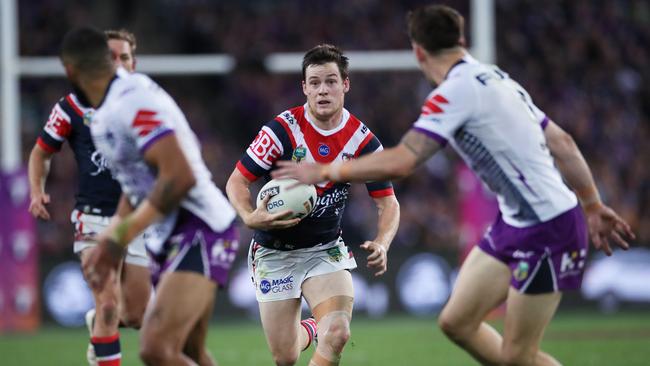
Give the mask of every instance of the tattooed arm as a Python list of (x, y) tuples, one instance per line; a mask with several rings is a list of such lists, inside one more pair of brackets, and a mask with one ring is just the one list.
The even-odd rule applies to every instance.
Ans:
[(442, 147), (439, 143), (423, 134), (411, 129), (403, 138), (399, 145), (376, 153), (365, 155), (359, 158), (342, 163), (336, 163), (327, 165), (315, 164), (294, 164), (282, 161), (278, 162), (279, 169), (275, 170), (272, 174), (274, 178), (291, 177), (310, 184), (324, 181), (355, 182), (376, 181), (389, 180), (403, 178), (411, 174), (414, 169), (438, 151)]

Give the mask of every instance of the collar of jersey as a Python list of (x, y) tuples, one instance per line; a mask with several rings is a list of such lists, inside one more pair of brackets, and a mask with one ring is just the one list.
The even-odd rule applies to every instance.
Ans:
[(343, 112), (341, 116), (341, 120), (339, 124), (336, 128), (330, 130), (326, 130), (319, 128), (310, 115), (308, 111), (308, 105), (306, 102), (303, 106), (305, 118), (318, 133), (324, 136), (330, 136), (338, 132), (344, 128), (350, 118), (350, 114), (348, 110), (343, 107)]
[(101, 107), (110, 91), (110, 89), (114, 82), (118, 77), (118, 73), (116, 72), (113, 76), (111, 80), (109, 82), (107, 86), (104, 94), (101, 100), (97, 106), (96, 109), (98, 109)]

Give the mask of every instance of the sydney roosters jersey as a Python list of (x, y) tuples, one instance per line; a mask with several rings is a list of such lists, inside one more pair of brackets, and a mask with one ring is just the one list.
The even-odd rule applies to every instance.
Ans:
[[(311, 120), (303, 105), (283, 112), (263, 127), (237, 164), (237, 168), (249, 181), (254, 181), (263, 176), (267, 179), (277, 160), (288, 160), (327, 163), (357, 158), (362, 155), (382, 150), (381, 143), (368, 128), (354, 116), (344, 109), (341, 124), (332, 130), (321, 130)], [(282, 230), (264, 231), (256, 230), (254, 240), (264, 246), (277, 249), (288, 250), (310, 247), (335, 240), (341, 233), (341, 221), (349, 193), (350, 183), (341, 183), (324, 182), (316, 185), (318, 197), (314, 210), (296, 226)], [(369, 182), (365, 184), (371, 197), (382, 197), (394, 194), (391, 182)]]
[(103, 157), (97, 150), (91, 138), (90, 131), (87, 123), (94, 110), (86, 107), (80, 102), (76, 95), (71, 93), (57, 102), (51, 112), (49, 118), (37, 140), (37, 144), (46, 151), (53, 153), (58, 152), (61, 148), (63, 143), (67, 140), (74, 154), (78, 169), (78, 185), (75, 208), (85, 213), (106, 216), (112, 216), (115, 210), (121, 193), (119, 183), (113, 179)]

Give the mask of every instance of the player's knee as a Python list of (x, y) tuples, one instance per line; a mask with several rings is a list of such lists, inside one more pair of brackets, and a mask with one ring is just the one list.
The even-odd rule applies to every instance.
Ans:
[(502, 364), (506, 366), (520, 366), (533, 365), (536, 352), (535, 350), (529, 347), (525, 347), (521, 345), (504, 344), (501, 354)]
[(283, 350), (281, 351), (275, 351), (272, 353), (274, 361), (277, 366), (292, 366), (296, 364), (300, 353), (296, 350), (291, 351)]
[(349, 318), (342, 316), (332, 320), (324, 340), (326, 342), (331, 346), (333, 352), (339, 354), (341, 353), (345, 345), (348, 341), (351, 335), (349, 324)]
[(323, 316), (318, 325), (319, 343), (316, 351), (321, 354), (324, 358), (331, 361), (335, 361), (339, 359), (342, 352), (351, 335), (350, 328), (350, 315), (344, 311), (334, 311)]
[(141, 309), (123, 309), (120, 319), (121, 320), (121, 324), (125, 327), (136, 329), (140, 329), (142, 325), (143, 320), (144, 316), (144, 309), (140, 310)]
[(143, 340), (140, 348), (139, 355), (144, 364), (149, 366), (165, 364), (173, 355), (170, 347), (156, 342), (150, 342)]
[(443, 311), (438, 318), (438, 324), (440, 328), (447, 337), (456, 342), (461, 342), (469, 336), (471, 332), (471, 328), (466, 324), (463, 323), (458, 317), (451, 315), (447, 312)]

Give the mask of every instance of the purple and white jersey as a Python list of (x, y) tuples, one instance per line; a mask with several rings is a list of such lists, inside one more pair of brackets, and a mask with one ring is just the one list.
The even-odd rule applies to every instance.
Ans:
[[(144, 161), (144, 152), (160, 138), (171, 133), (175, 134), (182, 150), (191, 166), (196, 180), (196, 184), (181, 203), (182, 207), (198, 217), (211, 227), (215, 232), (221, 232), (227, 229), (235, 218), (235, 212), (223, 194), (212, 182), (211, 175), (202, 159), (199, 142), (189, 125), (183, 113), (171, 97), (160, 87), (148, 77), (142, 74), (130, 74), (120, 68), (109, 86), (104, 100), (94, 114), (90, 123), (92, 138), (97, 148), (108, 162), (109, 168), (133, 207), (137, 207), (148, 195), (152, 189), (156, 178), (156, 172)], [(147, 239), (147, 247), (154, 253), (159, 253), (162, 245), (172, 231), (176, 223), (177, 212), (174, 212), (147, 230), (152, 240)]]
[(526, 227), (549, 220), (575, 207), (577, 203), (577, 197), (565, 184), (547, 147), (543, 130), (549, 121), (546, 115), (534, 105), (529, 94), (516, 82), (494, 65), (482, 64), (467, 55), (451, 68), (445, 80), (429, 94), (413, 127), (444, 145), (449, 142), (471, 168), (497, 196), (500, 210), (506, 223), (516, 227)]

